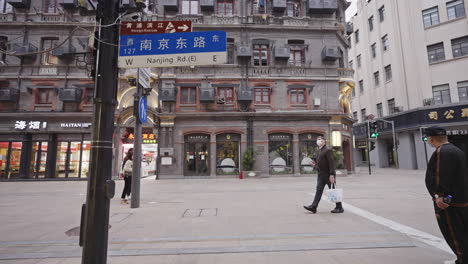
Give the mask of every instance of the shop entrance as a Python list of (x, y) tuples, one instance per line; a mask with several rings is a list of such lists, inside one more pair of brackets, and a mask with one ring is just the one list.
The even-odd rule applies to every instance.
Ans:
[(35, 141), (32, 145), (32, 152), (30, 164), (29, 177), (32, 178), (45, 178), (46, 176), (46, 166), (47, 156), (48, 142), (46, 141)]
[(209, 135), (197, 134), (195, 135), (189, 135), (185, 137), (185, 143), (184, 172), (184, 176), (209, 176), (210, 174), (209, 157), (210, 139)]
[(56, 169), (56, 173), (57, 177), (62, 178), (84, 178), (88, 176), (90, 156), (90, 150), (91, 146), (90, 141), (62, 141), (58, 142), (57, 153)]
[(240, 151), (240, 141), (241, 137), (240, 134), (221, 134), (216, 137), (217, 140), (216, 145), (216, 175), (239, 175)]
[(20, 166), (20, 160), (22, 147), (23, 143), (21, 142), (0, 142), (0, 179), (18, 178), (19, 174)]

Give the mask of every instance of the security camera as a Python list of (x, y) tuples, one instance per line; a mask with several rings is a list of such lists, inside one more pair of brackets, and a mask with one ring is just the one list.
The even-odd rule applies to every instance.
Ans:
[(130, 18), (134, 21), (140, 20), (139, 19), (141, 15), (139, 14), (132, 14)]

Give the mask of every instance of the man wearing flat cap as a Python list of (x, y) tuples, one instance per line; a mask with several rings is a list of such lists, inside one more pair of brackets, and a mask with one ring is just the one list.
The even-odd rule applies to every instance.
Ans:
[[(326, 184), (330, 189), (332, 184), (336, 182), (335, 175), (336, 177), (335, 166), (335, 162), (332, 154), (332, 150), (326, 147), (326, 143), (325, 139), (321, 135), (317, 139), (317, 145), (319, 148), (316, 165), (318, 172), (317, 181), (316, 192), (314, 200), (310, 206), (304, 206), (305, 209), (313, 213), (316, 213), (318, 205), (321, 199), (325, 186)], [(344, 211), (343, 207), (341, 202), (336, 203), (336, 208), (330, 212), (332, 213), (343, 213)]]
[(425, 129), (425, 135), (428, 136), (428, 143), (436, 149), (432, 155), (428, 164), (425, 178), (426, 186), (434, 202), (435, 213), (439, 227), (446, 241), (457, 257), (456, 264), (468, 264), (468, 179), (465, 161), (465, 154), (459, 148), (448, 142), (446, 130), (443, 127), (433, 126)]

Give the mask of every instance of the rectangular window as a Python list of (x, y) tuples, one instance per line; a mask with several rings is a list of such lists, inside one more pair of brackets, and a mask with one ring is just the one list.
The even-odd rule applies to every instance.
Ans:
[[(52, 51), (50, 51), (48, 52), (42, 53), (42, 57), (41, 61), (43, 65), (54, 65), (58, 64), (58, 59), (57, 57), (52, 55)], [(48, 50), (54, 48), (58, 43), (58, 39), (56, 38), (43, 38), (42, 41), (42, 51)]]
[(427, 46), (427, 51), (428, 55), (429, 63), (445, 60), (444, 44), (442, 42), (433, 45)]
[(458, 82), (457, 84), (458, 88), (459, 100), (461, 102), (467, 102), (468, 100), (468, 81), (463, 81), (465, 82)]
[(196, 104), (196, 94), (197, 90), (196, 87), (181, 87), (181, 96), (180, 103), (183, 104)]
[(355, 33), (355, 43), (358, 43), (359, 41), (359, 30), (356, 30)]
[(385, 78), (387, 82), (392, 80), (392, 70), (391, 65), (387, 65), (385, 68)]
[(463, 0), (456, 0), (447, 3), (447, 15), (449, 20), (450, 20), (465, 16), (465, 9)]
[(358, 55), (357, 58), (357, 65), (359, 69), (361, 66), (361, 55)]
[(36, 92), (35, 100), (35, 104), (52, 104), (54, 89), (37, 89)]
[(383, 22), (385, 19), (385, 7), (383, 6), (381, 7), (380, 7), (378, 11), (379, 13), (379, 18), (380, 22)]
[(359, 82), (359, 89), (361, 95), (364, 91), (364, 82), (365, 81), (361, 80)]
[[(6, 51), (7, 49), (8, 38), (4, 36), (0, 36), (0, 50), (2, 51)], [(6, 62), (6, 54), (2, 52), (1, 54), (0, 52), (0, 64), (5, 64)]]
[(355, 97), (356, 95), (356, 89), (352, 89), (352, 97)]
[(378, 71), (374, 73), (374, 83), (375, 87), (378, 87), (380, 83), (379, 75), (379, 71)]
[(350, 61), (349, 62), (349, 68), (353, 68), (354, 64), (353, 66), (353, 60), (352, 60)]
[(195, 15), (199, 14), (199, 0), (182, 0), (182, 14)]
[(227, 64), (235, 64), (235, 59), (234, 61), (235, 55), (234, 57), (235, 48), (234, 44), (227, 43), (226, 49), (227, 53)]
[(44, 13), (58, 13), (58, 0), (44, 0)]
[(427, 9), (422, 12), (423, 17), (423, 21), (424, 27), (428, 27), (439, 24), (440, 23), (439, 18), (439, 14), (438, 7), (432, 7), (434, 8)]
[(379, 118), (383, 117), (383, 110), (382, 103), (380, 103), (376, 105), (377, 109), (377, 117)]
[(225, 105), (226, 104), (233, 104), (234, 102), (234, 89), (231, 87), (219, 87), (218, 90), (218, 97), (220, 98), (224, 98)]
[(366, 119), (367, 121), (366, 109), (364, 108), (362, 109), (361, 110), (361, 117), (363, 123)]
[(254, 66), (268, 66), (269, 64), (269, 45), (263, 44), (259, 44), (261, 45), (253, 45), (253, 62)]
[(254, 103), (257, 104), (270, 104), (270, 89), (268, 88), (255, 88), (254, 91), (254, 99), (255, 97)]
[(351, 37), (350, 35), (347, 39), (347, 40), (349, 44), (349, 48), (352, 48)]
[(391, 99), (387, 101), (388, 105), (388, 110), (389, 114), (391, 114), (395, 113), (395, 99)]
[(233, 16), (233, 0), (218, 0), (217, 5), (217, 14), (220, 16)]
[(388, 35), (384, 35), (382, 38), (382, 46), (384, 51), (387, 51), (389, 48), (389, 42)]
[(306, 104), (305, 91), (305, 89), (301, 88), (299, 89), (290, 89), (290, 104), (293, 105), (302, 104)]
[(300, 9), (301, 5), (300, 4), (300, 0), (288, 0), (287, 3), (287, 10), (286, 10), (288, 18), (289, 17), (299, 17), (300, 15)]
[(305, 62), (304, 49), (300, 47), (297, 47), (291, 46), (290, 55), (290, 57), (288, 61), (288, 64), (294, 66), (303, 66)]
[(374, 28), (373, 23), (374, 17), (372, 16), (368, 19), (369, 31), (373, 31)]
[(8, 13), (13, 11), (13, 9), (11, 5), (7, 3), (7, 0), (0, 0), (0, 13)]
[(376, 48), (377, 50), (376, 43), (375, 43), (371, 45), (371, 49), (372, 57), (375, 58), (377, 54), (377, 52)]
[(353, 111), (353, 118), (354, 120), (358, 120), (358, 115), (356, 110), (354, 113)]
[(451, 103), (450, 92), (449, 85), (447, 84), (443, 85), (435, 86), (432, 87), (434, 101), (436, 105), (444, 104), (448, 104)]
[(468, 36), (465, 36), (463, 37), (451, 40), (452, 46), (453, 57), (459, 57), (468, 55)]

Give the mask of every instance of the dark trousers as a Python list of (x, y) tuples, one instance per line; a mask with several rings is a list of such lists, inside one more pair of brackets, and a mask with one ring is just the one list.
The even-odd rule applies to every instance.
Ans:
[(446, 241), (457, 257), (456, 264), (468, 264), (468, 207), (450, 207), (444, 210), (441, 210), (435, 206), (436, 215), (438, 224), (441, 231)]
[(125, 196), (130, 196), (131, 192), (131, 188), (132, 176), (125, 176), (124, 179), (124, 188), (122, 193), (121, 198), (124, 199), (127, 197)]
[[(322, 196), (325, 186), (327, 185), (330, 190), (331, 188), (331, 183), (329, 180), (329, 175), (318, 175), (317, 180), (316, 192), (314, 200), (311, 206), (317, 208)], [(338, 203), (336, 203), (336, 208), (342, 208), (342, 203), (340, 202)], [(336, 176), (335, 178), (335, 185), (336, 183)]]

